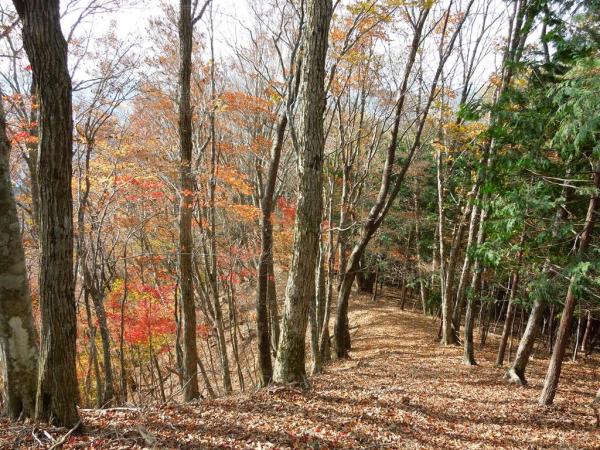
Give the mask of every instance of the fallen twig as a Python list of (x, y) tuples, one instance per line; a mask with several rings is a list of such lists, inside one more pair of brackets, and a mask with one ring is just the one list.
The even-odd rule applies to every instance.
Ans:
[(78, 429), (81, 424), (81, 420), (79, 420), (70, 430), (51, 446), (48, 450), (53, 450), (62, 446), (73, 433)]

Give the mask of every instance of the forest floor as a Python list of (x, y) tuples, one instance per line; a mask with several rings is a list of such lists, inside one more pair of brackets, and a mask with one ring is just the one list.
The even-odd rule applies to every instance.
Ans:
[[(518, 388), (503, 381), (504, 370), (495, 368), (494, 361), (497, 336), (490, 335), (485, 349), (476, 353), (479, 365), (473, 368), (462, 365), (462, 347), (442, 348), (436, 342), (437, 323), (417, 312), (401, 311), (392, 298), (384, 298), (373, 305), (367, 297), (355, 296), (352, 301), (350, 322), (353, 329), (353, 347), (350, 360), (332, 362), (323, 374), (310, 378), (310, 389), (275, 388), (183, 405), (173, 404), (136, 409), (82, 410), (83, 432), (68, 437), (64, 448), (118, 449), (137, 448), (177, 448), (194, 449), (217, 448), (319, 448), (520, 448), (567, 448), (600, 449), (600, 435), (588, 405), (600, 384), (600, 366), (598, 358), (565, 363), (554, 407), (538, 407), (537, 402), (547, 363), (546, 358), (531, 360), (527, 388)], [(48, 448), (65, 434), (64, 430), (13, 424), (3, 421), (0, 425), (0, 448)]]

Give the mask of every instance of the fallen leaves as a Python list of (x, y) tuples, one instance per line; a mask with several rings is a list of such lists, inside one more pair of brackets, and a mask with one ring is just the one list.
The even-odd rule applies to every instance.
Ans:
[[(353, 340), (352, 359), (335, 362), (327, 367), (326, 373), (311, 377), (311, 388), (278, 387), (213, 400), (142, 408), (116, 408), (108, 410), (81, 410), (85, 427), (83, 433), (69, 436), (63, 448), (119, 449), (136, 448), (196, 449), (200, 448), (241, 449), (301, 448), (306, 449), (390, 448), (567, 448), (590, 449), (600, 448), (600, 433), (595, 429), (588, 405), (600, 382), (597, 358), (565, 365), (555, 406), (548, 408), (538, 407), (537, 400), (547, 363), (542, 349), (530, 364), (528, 388), (518, 388), (503, 381), (503, 370), (494, 368), (495, 336), (490, 336), (486, 350), (478, 353), (479, 367), (462, 366), (462, 348), (442, 348), (431, 342), (437, 328), (430, 319), (416, 313), (403, 312), (387, 301), (374, 305), (365, 298), (354, 299), (350, 322), (359, 326)], [(51, 441), (36, 442), (31, 434), (33, 424), (12, 425), (5, 423), (0, 435), (0, 448), (41, 448)], [(68, 430), (45, 428), (57, 441)]]

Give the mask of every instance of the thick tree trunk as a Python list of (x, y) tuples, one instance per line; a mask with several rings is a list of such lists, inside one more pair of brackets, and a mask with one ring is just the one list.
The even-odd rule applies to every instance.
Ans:
[[(548, 369), (539, 401), (540, 405), (549, 405), (553, 403), (554, 398), (557, 389), (561, 371), (562, 363), (566, 349), (572, 320), (576, 302), (575, 287), (577, 281), (574, 275), (570, 281), (563, 311), (552, 354)], [(578, 255), (583, 255), (586, 251), (591, 241), (600, 199), (596, 191), (590, 199), (586, 218), (584, 228), (581, 235), (578, 251)], [(597, 190), (600, 189), (600, 164), (596, 166), (594, 174), (594, 186)]]
[(61, 31), (59, 0), (13, 0), (22, 22), (23, 41), (39, 93), (40, 119), (39, 164), (38, 174), (40, 193), (40, 237), (41, 245), (40, 282), (41, 338), (38, 386), (36, 406), (36, 418), (64, 426), (72, 426), (79, 420), (76, 405), (79, 397), (76, 370), (76, 308), (74, 294), (73, 255), (73, 218), (71, 184), (72, 172), (72, 129), (71, 84), (67, 61), (67, 44)]
[(297, 211), (294, 232), (293, 257), (287, 285), (283, 319), (273, 379), (278, 383), (305, 382), (305, 338), (310, 302), (315, 292), (315, 272), (317, 261), (322, 213), (322, 173), (324, 142), (323, 119), (326, 98), (324, 90), (325, 68), (329, 28), (332, 12), (332, 0), (309, 0), (307, 4), (307, 15), (306, 32), (304, 38), (304, 60), (300, 78), (297, 136), (293, 136), (298, 152), (298, 188)]
[(32, 311), (30, 294), (20, 227), (10, 176), (9, 165), (10, 144), (6, 134), (6, 126), (4, 108), (0, 99), (0, 212), (0, 285), (0, 348), (3, 372), (4, 392), (6, 399), (6, 413), (12, 419), (33, 417), (35, 412), (38, 353), (37, 338)]
[(192, 62), (193, 28), (191, 0), (181, 0), (180, 5), (178, 30), (180, 58), (179, 71), (179, 113), (180, 177), (179, 236), (179, 264), (182, 319), (183, 362), (182, 372), (183, 378), (183, 401), (189, 401), (199, 397), (198, 376), (197, 372), (198, 358), (196, 338), (196, 313), (193, 283), (193, 256), (194, 246), (192, 228), (192, 220), (194, 200), (195, 183), (192, 171), (192, 114), (190, 90)]

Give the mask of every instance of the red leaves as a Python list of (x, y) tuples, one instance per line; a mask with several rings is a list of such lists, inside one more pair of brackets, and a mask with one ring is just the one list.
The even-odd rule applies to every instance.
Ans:
[(288, 226), (293, 225), (296, 215), (296, 205), (291, 201), (283, 197), (279, 197), (277, 200), (277, 206), (281, 213), (281, 224), (284, 226)]
[[(173, 317), (174, 300), (173, 300), (175, 285), (165, 285), (157, 287), (137, 282), (127, 284), (127, 297), (125, 301), (124, 322), (125, 322), (124, 337), (126, 342), (131, 345), (138, 345), (159, 344), (167, 337), (175, 334), (175, 324)], [(107, 315), (114, 331), (120, 327), (121, 303), (124, 293), (123, 281), (119, 280), (114, 286), (109, 299)]]

